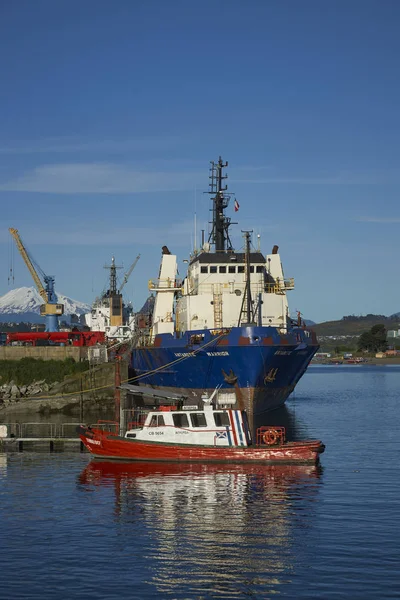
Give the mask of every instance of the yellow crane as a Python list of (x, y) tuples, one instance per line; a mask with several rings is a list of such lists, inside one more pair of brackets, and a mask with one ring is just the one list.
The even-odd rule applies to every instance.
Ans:
[[(34, 262), (23, 243), (17, 229), (9, 228), (10, 233), (14, 239), (17, 247), (35, 283), (39, 293), (45, 303), (40, 308), (40, 314), (46, 318), (46, 331), (58, 331), (58, 317), (64, 314), (64, 305), (59, 303), (54, 289), (54, 277), (46, 275), (39, 266)], [(38, 270), (43, 278), (39, 278)]]

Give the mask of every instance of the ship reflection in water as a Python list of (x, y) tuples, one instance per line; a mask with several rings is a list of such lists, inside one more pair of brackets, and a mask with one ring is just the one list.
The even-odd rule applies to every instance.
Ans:
[(290, 581), (300, 546), (306, 543), (307, 532), (312, 526), (323, 468), (312, 466), (284, 465), (279, 466), (203, 464), (118, 463), (94, 461), (80, 474), (79, 483), (85, 491), (112, 490), (115, 501), (115, 516), (121, 527), (121, 537), (128, 536), (130, 545), (136, 537), (135, 545), (151, 566), (148, 583), (155, 585), (158, 593), (176, 595), (183, 585), (191, 581), (191, 592), (197, 597), (210, 594), (223, 595), (251, 594), (255, 587), (263, 590), (263, 596), (278, 590), (281, 583)]

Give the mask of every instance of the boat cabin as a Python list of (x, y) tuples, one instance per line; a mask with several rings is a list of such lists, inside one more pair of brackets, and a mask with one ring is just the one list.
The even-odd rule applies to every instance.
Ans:
[(125, 437), (142, 441), (178, 444), (186, 444), (210, 446), (227, 446), (248, 447), (252, 442), (246, 412), (241, 410), (221, 409), (216, 409), (210, 404), (205, 404), (203, 409), (177, 410), (170, 406), (162, 406), (157, 410), (149, 411), (142, 427), (128, 430)]

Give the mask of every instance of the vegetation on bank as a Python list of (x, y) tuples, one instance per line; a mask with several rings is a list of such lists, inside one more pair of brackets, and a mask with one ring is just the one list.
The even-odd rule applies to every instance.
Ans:
[(317, 336), (349, 336), (357, 338), (364, 332), (369, 330), (375, 325), (380, 324), (384, 325), (387, 330), (395, 330), (400, 328), (400, 316), (387, 317), (382, 315), (367, 314), (369, 315), (359, 317), (352, 315), (344, 316), (341, 320), (324, 322), (319, 324), (314, 325), (310, 328), (316, 332)]
[(387, 332), (385, 326), (382, 324), (377, 324), (372, 327), (369, 331), (362, 333), (358, 341), (358, 350), (372, 352), (382, 352), (386, 351), (388, 346), (387, 339)]
[(48, 383), (61, 382), (65, 378), (63, 377), (76, 375), (88, 370), (89, 365), (88, 361), (76, 362), (72, 358), (68, 358), (62, 361), (54, 360), (45, 360), (30, 358), (24, 358), (20, 360), (0, 360), (0, 385), (8, 383), (11, 381), (18, 385), (28, 385), (36, 381), (40, 381), (44, 380)]

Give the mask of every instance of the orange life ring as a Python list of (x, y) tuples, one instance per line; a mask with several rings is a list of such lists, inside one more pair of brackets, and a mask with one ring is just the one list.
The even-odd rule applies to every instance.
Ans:
[(278, 431), (271, 429), (265, 432), (263, 436), (263, 440), (265, 444), (271, 446), (271, 445), (275, 445), (278, 441), (280, 436), (279, 435)]

